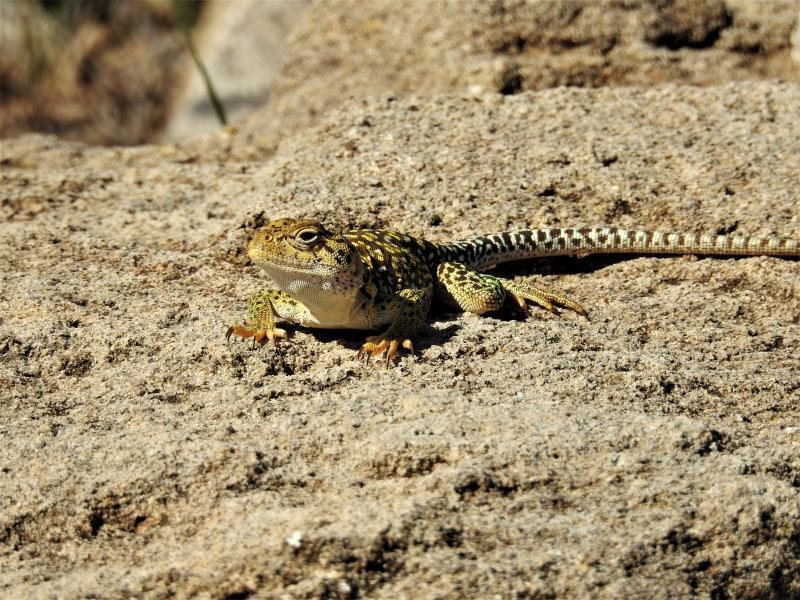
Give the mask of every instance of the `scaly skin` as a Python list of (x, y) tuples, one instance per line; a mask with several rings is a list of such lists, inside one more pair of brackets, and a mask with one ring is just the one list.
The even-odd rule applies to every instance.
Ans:
[(226, 332), (261, 344), (286, 339), (286, 333), (276, 325), (284, 321), (314, 328), (339, 328), (369, 330), (385, 328), (380, 334), (368, 337), (358, 354), (367, 358), (383, 355), (388, 366), (401, 346), (413, 352), (411, 338), (426, 319), (433, 297), (455, 308), (479, 314), (498, 310), (509, 300), (527, 313), (529, 302), (556, 313), (561, 306), (587, 316), (580, 304), (560, 292), (479, 272), (505, 262), (530, 258), (604, 253), (627, 254), (671, 254), (800, 256), (800, 242), (792, 239), (731, 235), (702, 235), (619, 229), (611, 227), (524, 230), (487, 235), (440, 245), (392, 231), (358, 229), (339, 234), (328, 231), (321, 223), (310, 220), (279, 219), (258, 230), (248, 245), (248, 256), (267, 272), (274, 285), (255, 294), (250, 300), (250, 326), (234, 325)]

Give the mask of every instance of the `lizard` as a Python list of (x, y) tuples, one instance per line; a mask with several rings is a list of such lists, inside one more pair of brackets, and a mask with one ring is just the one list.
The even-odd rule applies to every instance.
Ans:
[(225, 337), (253, 338), (253, 345), (285, 340), (288, 333), (277, 325), (286, 322), (312, 328), (370, 330), (384, 330), (367, 338), (358, 353), (358, 357), (383, 357), (388, 367), (402, 346), (413, 354), (412, 337), (426, 319), (434, 298), (453, 308), (480, 314), (500, 310), (507, 301), (527, 314), (532, 304), (558, 314), (560, 306), (588, 318), (586, 309), (566, 294), (533, 284), (500, 277), (484, 272), (502, 263), (539, 257), (581, 256), (600, 253), (661, 255), (692, 254), (715, 256), (800, 256), (800, 241), (789, 238), (665, 232), (603, 226), (595, 227), (545, 228), (501, 232), (453, 242), (436, 243), (394, 231), (379, 229), (355, 229), (341, 233), (333, 232), (316, 220), (283, 218), (272, 221), (256, 231), (248, 245), (248, 258), (265, 271), (274, 285), (253, 294), (249, 304), (250, 325), (231, 325)]

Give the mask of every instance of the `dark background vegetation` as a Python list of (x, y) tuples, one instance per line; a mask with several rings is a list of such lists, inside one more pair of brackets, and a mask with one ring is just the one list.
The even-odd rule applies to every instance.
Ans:
[(165, 124), (172, 102), (190, 63), (183, 30), (195, 24), (203, 3), (191, 0), (3, 0), (0, 9), (4, 23), (0, 56), (0, 137), (11, 137), (27, 131), (56, 134), (62, 137), (98, 144), (137, 144), (155, 140)]

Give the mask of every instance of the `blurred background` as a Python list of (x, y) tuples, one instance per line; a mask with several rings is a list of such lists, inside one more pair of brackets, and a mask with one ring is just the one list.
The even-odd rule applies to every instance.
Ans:
[(666, 84), (714, 85), (757, 79), (800, 82), (800, 1), (794, 0), (323, 0), (55, 0), (0, 0), (0, 138), (38, 131), (94, 144), (123, 145), (186, 140), (218, 129), (222, 123), (242, 123), (244, 146), (262, 154), (271, 152), (281, 137), (318, 122), (320, 114), (351, 97), (390, 93), (511, 94), (557, 86), (656, 86)]
[[(52, 133), (70, 139), (105, 145), (130, 145), (163, 140), (179, 140), (211, 131), (220, 125), (220, 113), (214, 106), (215, 93), (227, 120), (236, 119), (268, 102), (270, 83), (280, 65), (287, 35), (309, 2), (297, 0), (0, 0), (0, 137), (7, 138), (26, 132)], [(192, 46), (196, 48), (201, 64), (192, 59)]]

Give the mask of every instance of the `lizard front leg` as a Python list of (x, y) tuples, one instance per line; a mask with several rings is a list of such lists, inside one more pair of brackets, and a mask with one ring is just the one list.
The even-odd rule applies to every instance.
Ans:
[(387, 367), (393, 360), (400, 346), (413, 353), (413, 345), (410, 338), (424, 322), (429, 311), (432, 297), (432, 289), (415, 289), (407, 288), (393, 294), (384, 300), (376, 299), (368, 310), (374, 313), (375, 320), (385, 321), (390, 319), (390, 325), (384, 332), (376, 336), (368, 337), (358, 353), (358, 358), (365, 357), (369, 361), (370, 357), (375, 357), (385, 353), (385, 360)]
[(263, 289), (252, 296), (249, 304), (250, 326), (235, 324), (227, 329), (226, 340), (233, 335), (247, 339), (252, 337), (254, 346), (258, 344), (262, 345), (268, 341), (277, 345), (279, 341), (288, 338), (286, 331), (276, 326), (280, 321), (301, 322), (307, 311), (306, 307), (283, 291), (272, 289)]

